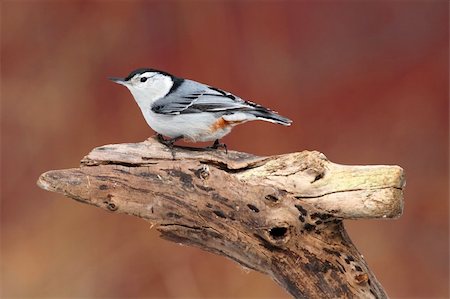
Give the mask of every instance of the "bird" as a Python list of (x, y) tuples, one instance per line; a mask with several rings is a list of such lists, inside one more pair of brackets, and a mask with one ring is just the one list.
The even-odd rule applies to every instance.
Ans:
[(190, 142), (205, 142), (214, 141), (213, 145), (207, 148), (217, 149), (221, 147), (227, 151), (227, 146), (220, 142), (221, 138), (230, 133), (233, 127), (249, 121), (260, 120), (287, 126), (291, 125), (292, 121), (267, 108), (253, 102), (244, 100), (231, 93), (215, 87), (188, 79), (184, 79), (173, 75), (167, 72), (151, 68), (140, 68), (133, 71), (125, 78), (112, 77), (108, 78), (114, 82), (125, 86), (131, 93), (139, 107), (147, 123), (157, 134), (157, 139), (165, 145), (172, 148), (175, 142), (181, 139)]

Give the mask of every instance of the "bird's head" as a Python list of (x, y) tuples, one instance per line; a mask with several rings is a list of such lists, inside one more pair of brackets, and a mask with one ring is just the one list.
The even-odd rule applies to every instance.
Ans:
[(174, 83), (175, 77), (165, 72), (147, 68), (143, 68), (132, 71), (126, 78), (108, 78), (116, 83), (123, 85), (128, 88), (139, 105), (148, 105), (168, 94)]

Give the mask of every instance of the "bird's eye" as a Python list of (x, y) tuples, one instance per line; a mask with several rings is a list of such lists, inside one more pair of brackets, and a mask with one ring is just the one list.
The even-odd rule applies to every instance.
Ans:
[(145, 77), (143, 77), (141, 78), (140, 79), (141, 82), (146, 82), (147, 80), (147, 78)]

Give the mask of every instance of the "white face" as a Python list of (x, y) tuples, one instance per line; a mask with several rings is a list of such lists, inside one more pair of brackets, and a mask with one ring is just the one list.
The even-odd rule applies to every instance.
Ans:
[(147, 72), (136, 75), (129, 80), (120, 82), (117, 83), (122, 84), (128, 88), (132, 94), (139, 106), (144, 107), (151, 105), (155, 101), (165, 96), (170, 90), (173, 84), (171, 77), (159, 73), (153, 72)]

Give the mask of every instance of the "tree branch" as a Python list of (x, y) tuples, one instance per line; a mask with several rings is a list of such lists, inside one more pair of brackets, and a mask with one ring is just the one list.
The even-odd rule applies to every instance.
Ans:
[(296, 298), (356, 297), (361, 298), (387, 298), (386, 294), (349, 238), (343, 226), (342, 219), (379, 218), (395, 218), (401, 215), (403, 206), (402, 193), (404, 182), (402, 169), (397, 166), (348, 166), (331, 163), (322, 153), (306, 151), (271, 157), (259, 157), (248, 154), (230, 151), (228, 155), (221, 151), (201, 151), (177, 147), (172, 151), (152, 138), (142, 143), (109, 145), (96, 148), (82, 160), (80, 168), (50, 171), (42, 174), (38, 181), (40, 187), (113, 212), (130, 214), (147, 220), (156, 225), (163, 238), (176, 242), (194, 246), (229, 258), (246, 267), (269, 275)]

